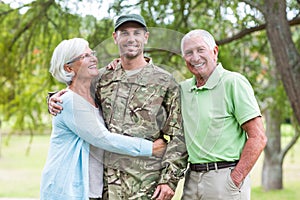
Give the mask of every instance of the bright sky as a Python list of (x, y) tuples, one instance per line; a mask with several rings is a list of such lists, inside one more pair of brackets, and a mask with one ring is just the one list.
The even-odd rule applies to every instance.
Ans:
[[(84, 16), (87, 15), (92, 15), (99, 19), (103, 18), (104, 17), (109, 17), (109, 13), (107, 12), (109, 5), (115, 0), (103, 0), (103, 3), (101, 4), (96, 0), (93, 1), (89, 0), (83, 0), (79, 2), (75, 0), (64, 1), (60, 1), (63, 6), (67, 6), (70, 10), (72, 10), (76, 13), (80, 14)], [(34, 0), (1, 0), (5, 3), (9, 3), (12, 8), (16, 8), (20, 7), (25, 4), (32, 2)], [(20, 10), (21, 13), (25, 13), (28, 9), (29, 8), (24, 8)]]
[[(75, 0), (69, 0), (69, 1), (62, 3), (62, 5), (66, 5), (72, 10), (73, 10), (77, 13), (82, 15), (83, 16), (88, 15), (92, 15), (96, 17), (98, 19), (100, 19), (104, 17), (109, 17), (109, 13), (107, 12), (110, 4), (113, 3), (114, 0), (105, 0), (101, 1), (104, 3), (100, 4), (97, 0), (91, 2), (91, 0), (84, 0), (81, 2), (79, 2)], [(74, 2), (78, 2), (79, 3), (74, 3)], [(76, 12), (75, 10), (79, 9)]]
[[(104, 17), (111, 17), (107, 11), (108, 11), (109, 5), (113, 3), (115, 1), (113, 0), (102, 0), (103, 3), (100, 4), (98, 0), (83, 0), (79, 2), (75, 0), (69, 0), (67, 1), (58, 1), (62, 4), (60, 5), (66, 6), (75, 13), (79, 14), (83, 16), (88, 15), (92, 15), (96, 17), (97, 19), (101, 19)], [(31, 2), (35, 0), (0, 0), (0, 2), (9, 3), (12, 8), (16, 8), (20, 7), (25, 4), (26, 4)], [(236, 22), (236, 19), (230, 14), (234, 12), (230, 9), (232, 8), (227, 8), (228, 15), (227, 16), (228, 19), (233, 22)], [(288, 16), (287, 14), (288, 19), (292, 19), (298, 11), (288, 10)], [(29, 8), (24, 8), (20, 10), (20, 13), (25, 13), (28, 9)], [(239, 4), (244, 8), (245, 4), (243, 3)], [(131, 3), (133, 3), (137, 0), (131, 1)], [(244, 12), (240, 12), (241, 15)], [(241, 9), (241, 6), (240, 8), (237, 9)]]

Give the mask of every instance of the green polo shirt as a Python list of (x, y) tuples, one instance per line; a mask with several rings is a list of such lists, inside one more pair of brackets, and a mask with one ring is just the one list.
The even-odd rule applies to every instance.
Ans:
[(182, 112), (184, 123), (184, 129), (187, 148), (189, 156), (189, 162), (194, 163), (204, 163), (222, 161), (230, 161), (239, 160), (243, 148), (247, 139), (246, 133), (241, 127), (242, 124), (249, 120), (261, 115), (259, 107), (254, 95), (253, 89), (247, 79), (239, 73), (229, 71), (224, 69), (220, 63), (216, 68), (209, 78), (204, 86), (197, 88), (195, 76), (187, 80), (180, 83), (181, 87)]

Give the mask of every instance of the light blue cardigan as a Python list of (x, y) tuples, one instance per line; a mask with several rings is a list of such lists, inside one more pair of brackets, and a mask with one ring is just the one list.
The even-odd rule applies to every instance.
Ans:
[(40, 200), (87, 200), (89, 192), (89, 144), (99, 147), (105, 150), (123, 154), (127, 154), (133, 156), (152, 156), (152, 142), (139, 138), (125, 136), (118, 134), (111, 133), (105, 128), (102, 117), (97, 109), (79, 95), (70, 90), (62, 96), (64, 110), (54, 118), (52, 124), (53, 128), (50, 142), (50, 146), (47, 159), (42, 175), (40, 190)]

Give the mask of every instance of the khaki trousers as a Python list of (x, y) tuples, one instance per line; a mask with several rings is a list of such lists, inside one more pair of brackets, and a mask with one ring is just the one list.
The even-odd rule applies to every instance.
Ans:
[(225, 168), (216, 170), (211, 170), (207, 172), (196, 172), (189, 169), (186, 173), (185, 178), (184, 188), (182, 198), (182, 200), (241, 200), (250, 200), (250, 191), (251, 193), (250, 179), (249, 175), (246, 177), (240, 187), (240, 188), (236, 187), (231, 178), (230, 174), (234, 167)]

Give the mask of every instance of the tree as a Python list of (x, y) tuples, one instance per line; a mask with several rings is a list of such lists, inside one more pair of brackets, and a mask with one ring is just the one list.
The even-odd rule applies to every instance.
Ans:
[[(45, 98), (48, 91), (57, 90), (66, 86), (56, 83), (48, 71), (50, 64), (50, 59), (55, 46), (64, 39), (75, 37), (85, 37), (90, 40), (90, 46), (94, 46), (104, 37), (99, 34), (98, 30), (105, 29), (108, 25), (105, 20), (99, 22), (93, 16), (82, 17), (75, 14), (71, 14), (69, 9), (61, 6), (61, 2), (52, 0), (38, 0), (21, 6), (17, 8), (12, 8), (2, 2), (0, 4), (1, 34), (0, 59), (3, 66), (0, 76), (0, 82), (2, 90), (0, 99), (1, 117), (4, 121), (9, 121), (14, 129), (21, 130), (41, 131), (50, 126), (45, 102)], [(20, 14), (21, 9), (28, 9), (24, 14)], [(96, 35), (98, 40), (95, 39)]]
[(50, 59), (55, 46), (64, 39), (75, 37), (86, 37), (90, 42), (90, 46), (92, 47), (104, 38), (104, 32), (101, 33), (97, 30), (108, 30), (112, 23), (112, 19), (100, 21), (94, 17), (90, 16), (83, 17), (77, 14), (71, 13), (70, 8), (63, 6), (65, 1), (45, 0), (37, 0), (27, 4), (19, 3), (19, 7), (13, 8), (6, 4), (0, 1), (0, 22), (1, 26), (0, 39), (0, 59), (2, 66), (0, 77), (1, 92), (0, 95), (0, 121), (3, 125), (0, 130), (0, 137), (4, 128), (12, 128), (4, 131), (10, 134), (19, 133), (19, 134), (28, 133), (31, 135), (31, 141), (34, 134), (50, 133), (51, 121), (51, 116), (47, 113), (46, 100), (47, 92), (61, 89), (66, 86), (58, 83), (54, 80), (48, 71), (50, 64)]
[[(300, 85), (300, 55), (293, 41), (290, 26), (287, 17), (287, 2), (280, 0), (265, 0), (260, 3), (256, 1), (249, 1), (247, 0), (246, 3), (259, 10), (264, 16), (266, 23), (266, 30), (275, 61), (276, 70), (280, 73), (282, 82), (289, 99), (297, 121), (300, 125), (300, 91), (297, 89)], [(267, 128), (267, 132), (269, 140), (265, 150), (266, 157), (264, 162), (263, 179), (262, 183), (265, 190), (278, 189), (282, 189), (282, 165), (284, 157), (289, 149), (294, 145), (299, 137), (299, 133), (298, 131), (288, 145), (281, 151), (280, 134), (280, 125), (282, 120), (278, 114), (278, 106), (277, 109), (272, 110), (268, 110), (268, 112), (266, 120), (268, 125)], [(297, 15), (294, 21), (299, 21), (300, 19)], [(274, 119), (274, 123), (270, 122)], [(273, 173), (273, 176), (269, 175)]]
[[(281, 135), (280, 126), (284, 120), (293, 110), (296, 121), (300, 123), (300, 91), (298, 90), (300, 82), (299, 42), (300, 38), (299, 30), (291, 33), (291, 28), (297, 29), (300, 23), (299, 12), (299, 3), (289, 0), (223, 1), (169, 0), (171, 1), (141, 0), (133, 4), (128, 1), (117, 1), (109, 8), (109, 12), (113, 15), (139, 10), (146, 19), (149, 27), (168, 29), (165, 35), (155, 32), (151, 33), (151, 42), (146, 50), (153, 59), (175, 75), (178, 81), (191, 75), (184, 66), (179, 50), (170, 50), (172, 45), (179, 47), (180, 36), (190, 30), (203, 27), (213, 33), (220, 48), (220, 60), (227, 68), (244, 73), (253, 85), (267, 121), (267, 133), (269, 140), (265, 152), (266, 157), (263, 178), (263, 185), (266, 190), (282, 188), (282, 164), (284, 157), (288, 151), (296, 142), (299, 137), (299, 131), (295, 132), (293, 139), (282, 150), (280, 140)], [(23, 130), (42, 130), (48, 124), (49, 118), (44, 104), (46, 92), (64, 87), (56, 83), (48, 73), (49, 62), (53, 49), (61, 40), (72, 37), (85, 37), (99, 52), (98, 56), (101, 67), (118, 55), (113, 48), (113, 42), (110, 38), (113, 30), (112, 19), (106, 19), (98, 20), (92, 16), (83, 17), (74, 13), (60, 1), (48, 0), (37, 0), (14, 9), (3, 3), (0, 3), (0, 23), (2, 28), (0, 35), (0, 59), (3, 66), (0, 76), (0, 83), (3, 89), (0, 98), (1, 120), (10, 122), (16, 128)], [(275, 179), (268, 179), (270, 174), (280, 174), (275, 180), (276, 184), (270, 184)], [(287, 20), (287, 10), (294, 13), (294, 18)], [(169, 38), (171, 31), (177, 32), (178, 38)], [(20, 14), (20, 9), (28, 9), (24, 14)], [(280, 76), (273, 76), (279, 72)], [(288, 98), (290, 103), (286, 103)]]
[[(239, 71), (247, 72), (246, 76), (254, 83), (263, 74), (256, 73), (248, 69), (254, 67), (258, 69), (257, 65), (262, 65), (261, 62), (251, 64), (246, 61), (254, 57), (250, 46), (244, 53), (249, 57), (245, 59), (241, 52), (235, 52), (244, 49), (242, 45), (247, 43), (251, 46), (255, 40), (253, 38), (249, 38), (250, 34), (255, 34), (255, 36), (264, 35), (262, 32), (266, 30), (268, 41), (264, 38), (259, 40), (261, 48), (268, 42), (273, 53), (276, 70), (282, 75), (279, 77), (269, 75), (268, 84), (269, 88), (268, 90), (275, 100), (267, 105), (265, 114), (267, 125), (267, 134), (270, 139), (266, 148), (266, 157), (264, 162), (263, 185), (266, 190), (282, 188), (282, 165), (284, 157), (288, 151), (296, 142), (300, 135), (296, 131), (294, 137), (282, 151), (280, 141), (281, 135), (280, 128), (286, 113), (282, 108), (273, 104), (285, 102), (285, 93), (281, 86), (281, 80), (289, 99), (298, 123), (300, 123), (300, 105), (299, 87), (300, 65), (299, 54), (292, 39), (292, 35), (290, 30), (290, 26), (300, 24), (300, 18), (298, 17), (299, 11), (296, 11), (295, 18), (289, 21), (287, 19), (286, 5), (288, 1), (277, 0), (253, 1), (244, 0), (245, 4), (235, 1), (195, 1), (191, 0), (185, 1), (178, 1), (160, 2), (148, 0), (150, 1), (140, 1), (132, 7), (141, 7), (141, 12), (149, 21), (148, 23), (158, 26), (162, 24), (166, 27), (176, 27), (176, 30), (184, 32), (195, 28), (202, 27), (213, 32), (216, 37), (221, 39), (216, 42), (221, 46), (227, 45), (221, 48), (220, 60), (240, 66)], [(289, 10), (297, 10), (298, 4), (289, 3)], [(121, 3), (113, 5), (117, 12), (121, 12), (122, 8)], [(227, 17), (231, 15), (237, 21), (233, 24)], [(270, 66), (266, 68), (273, 72), (273, 62), (268, 62)], [(231, 49), (230, 54), (223, 53), (222, 48), (227, 49)], [(260, 98), (262, 102), (269, 100), (263, 94)], [(231, 56), (237, 61), (225, 60)], [(275, 98), (279, 93), (282, 97), (281, 99)], [(280, 174), (277, 176), (270, 176), (270, 174)], [(245, 68), (241, 64), (249, 64)], [(259, 69), (260, 73), (266, 69)], [(266, 74), (263, 79), (267, 79)], [(235, 49), (231, 47), (234, 44)], [(260, 88), (261, 91), (266, 88)], [(270, 177), (276, 177), (271, 180)], [(268, 60), (272, 60), (271, 56)]]

